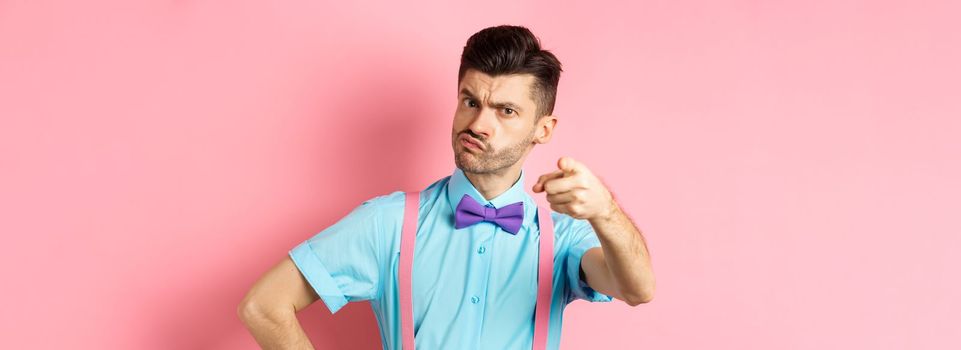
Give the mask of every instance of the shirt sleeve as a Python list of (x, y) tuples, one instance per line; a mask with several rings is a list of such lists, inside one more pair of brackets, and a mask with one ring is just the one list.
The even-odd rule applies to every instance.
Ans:
[(581, 260), (586, 251), (592, 248), (601, 246), (600, 242), (592, 226), (586, 220), (576, 220), (572, 227), (573, 232), (571, 243), (567, 257), (566, 265), (566, 275), (571, 291), (567, 302), (569, 303), (580, 298), (591, 302), (609, 302), (613, 300), (613, 297), (602, 293), (595, 290), (590, 287), (585, 280), (580, 277), (581, 264)]
[(288, 254), (313, 289), (324, 302), (331, 313), (335, 313), (350, 301), (370, 300), (378, 294), (380, 283), (382, 250), (387, 248), (382, 237), (380, 221), (383, 217), (378, 201), (379, 196), (364, 202), (338, 221), (290, 250)]

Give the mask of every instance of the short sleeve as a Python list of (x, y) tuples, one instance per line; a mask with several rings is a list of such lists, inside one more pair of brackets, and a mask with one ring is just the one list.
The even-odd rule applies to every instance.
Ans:
[(384, 216), (378, 202), (379, 196), (364, 202), (338, 221), (290, 250), (289, 255), (301, 273), (327, 306), (331, 313), (335, 313), (348, 302), (373, 299), (378, 293), (380, 286), (382, 252), (389, 248), (385, 244), (388, 240), (382, 239), (380, 222)]
[(566, 276), (571, 292), (567, 302), (569, 303), (580, 298), (591, 302), (609, 302), (613, 300), (613, 297), (594, 290), (580, 276), (581, 264), (581, 260), (586, 251), (592, 248), (601, 246), (600, 242), (593, 228), (587, 221), (581, 220), (577, 220), (570, 226), (573, 231), (571, 238), (571, 244), (567, 255), (566, 268)]

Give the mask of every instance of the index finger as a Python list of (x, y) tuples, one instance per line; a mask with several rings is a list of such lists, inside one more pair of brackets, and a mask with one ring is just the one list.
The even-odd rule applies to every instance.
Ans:
[(544, 190), (549, 194), (556, 194), (566, 192), (576, 188), (581, 188), (581, 181), (577, 175), (575, 175), (549, 180), (543, 184)]
[(539, 177), (537, 183), (534, 185), (533, 190), (535, 192), (539, 192), (543, 191), (544, 187), (543, 187), (546, 182), (554, 179), (559, 178), (564, 176), (564, 171), (559, 170), (546, 174)]

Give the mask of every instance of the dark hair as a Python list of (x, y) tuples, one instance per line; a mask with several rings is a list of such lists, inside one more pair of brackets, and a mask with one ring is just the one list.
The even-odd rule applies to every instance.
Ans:
[(532, 99), (538, 104), (536, 120), (543, 116), (552, 114), (555, 102), (556, 92), (561, 70), (561, 64), (554, 54), (546, 50), (542, 50), (538, 38), (528, 29), (521, 26), (501, 25), (484, 29), (472, 35), (467, 41), (461, 57), (458, 79), (458, 85), (468, 69), (475, 69), (488, 75), (494, 76), (512, 74), (532, 74), (535, 79), (532, 89)]

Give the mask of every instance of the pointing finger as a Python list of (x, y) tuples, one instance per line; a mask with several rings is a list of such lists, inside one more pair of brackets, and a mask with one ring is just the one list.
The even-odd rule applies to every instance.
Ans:
[(544, 188), (544, 183), (551, 180), (564, 176), (563, 171), (556, 171), (540, 176), (536, 184), (534, 185), (533, 190), (536, 193), (542, 192)]
[(542, 186), (544, 190), (549, 194), (555, 194), (569, 191), (578, 188), (583, 188), (583, 176), (573, 175), (563, 177), (554, 179), (545, 182)]

